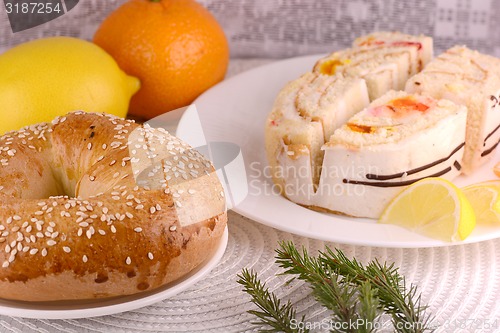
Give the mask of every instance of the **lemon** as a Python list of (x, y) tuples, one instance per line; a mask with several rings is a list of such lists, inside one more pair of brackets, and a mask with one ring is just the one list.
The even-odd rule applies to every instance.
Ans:
[(476, 223), (476, 219), (473, 208), (465, 196), (460, 189), (450, 182), (441, 178), (427, 178), (414, 183), (405, 189), (397, 196), (392, 201), (386, 208), (379, 220), (380, 223), (392, 224), (401, 226), (428, 237), (445, 241), (452, 241), (463, 240), (474, 230)]
[(500, 181), (490, 181), (481, 183), (470, 185), (461, 189), (473, 207), (476, 217), (476, 223), (479, 225), (494, 225), (500, 223)]
[(68, 37), (52, 37), (31, 41), (17, 46), (0, 55), (0, 134), (12, 130), (16, 130), (24, 126), (36, 123), (50, 121), (57, 116), (76, 110), (82, 110), (90, 112), (105, 112), (122, 117), (126, 116), (131, 96), (139, 89), (140, 84), (138, 79), (127, 75), (120, 69), (112, 57), (95, 44), (86, 41)]

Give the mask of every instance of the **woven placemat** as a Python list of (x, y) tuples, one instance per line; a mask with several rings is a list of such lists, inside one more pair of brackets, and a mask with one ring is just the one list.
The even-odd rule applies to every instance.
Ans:
[[(312, 254), (326, 246), (340, 248), (349, 256), (354, 256), (363, 263), (377, 258), (381, 261), (395, 262), (410, 283), (416, 284), (422, 293), (423, 302), (430, 304), (429, 312), (435, 316), (434, 324), (441, 327), (436, 332), (500, 332), (500, 304), (498, 300), (500, 284), (500, 240), (440, 248), (416, 249), (391, 249), (342, 245), (304, 238), (261, 225), (230, 211), (229, 216), (229, 240), (227, 249), (220, 263), (207, 277), (186, 291), (172, 298), (138, 310), (107, 316), (74, 320), (41, 320), (0, 317), (0, 330), (15, 332), (232, 332), (255, 331), (259, 328), (250, 323), (254, 318), (246, 311), (255, 308), (249, 301), (249, 297), (242, 292), (236, 276), (245, 266), (258, 272), (262, 280), (283, 299), (290, 299), (309, 323), (318, 323), (329, 316), (328, 311), (318, 305), (310, 295), (307, 286), (297, 280), (287, 285), (287, 278), (275, 275), (281, 271), (274, 263), (274, 250), (279, 240), (291, 240), (298, 246), (303, 246)], [(488, 322), (493, 327), (496, 319), (497, 327), (487, 328)], [(470, 326), (460, 329), (466, 323)]]

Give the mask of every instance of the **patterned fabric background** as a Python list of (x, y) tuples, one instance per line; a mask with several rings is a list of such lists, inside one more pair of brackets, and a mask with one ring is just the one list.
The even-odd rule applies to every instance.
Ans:
[[(465, 44), (486, 53), (500, 55), (500, 0), (420, 0), (410, 1), (382, 0), (211, 0), (198, 0), (213, 13), (222, 25), (230, 41), (232, 57), (236, 58), (249, 57), (288, 57), (305, 54), (322, 53), (349, 46), (353, 39), (360, 35), (378, 30), (397, 30), (414, 34), (423, 33), (434, 37), (437, 52), (441, 51), (455, 44)], [(99, 23), (108, 13), (127, 0), (80, 0), (79, 4), (67, 14), (41, 26), (13, 34), (10, 28), (4, 8), (0, 6), (0, 51), (18, 43), (43, 36), (65, 35), (91, 39)]]

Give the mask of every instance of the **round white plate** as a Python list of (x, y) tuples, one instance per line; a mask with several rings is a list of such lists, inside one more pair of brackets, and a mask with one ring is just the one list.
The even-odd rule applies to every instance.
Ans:
[(70, 319), (94, 317), (119, 313), (136, 309), (150, 305), (173, 296), (183, 291), (198, 282), (216, 266), (222, 257), (227, 246), (228, 238), (228, 230), (227, 226), (218, 247), (209, 259), (187, 275), (167, 285), (149, 292), (133, 295), (101, 300), (71, 301), (45, 302), (25, 302), (4, 300), (0, 299), (0, 314), (8, 316), (41, 319)]
[[(180, 121), (177, 133), (181, 138), (204, 135), (207, 142), (229, 142), (238, 145), (241, 149), (246, 170), (248, 185), (248, 194), (244, 200), (233, 208), (237, 212), (254, 220), (275, 228), (307, 237), (328, 241), (359, 245), (390, 247), (433, 247), (476, 242), (500, 237), (500, 228), (477, 227), (471, 235), (463, 242), (449, 243), (426, 238), (397, 226), (377, 224), (375, 220), (354, 218), (312, 211), (287, 200), (273, 191), (273, 184), (269, 174), (264, 145), (264, 123), (278, 93), (287, 82), (312, 69), (314, 63), (321, 56), (307, 56), (280, 61), (245, 72), (224, 81), (207, 91), (194, 102), (196, 108), (189, 108)], [(490, 162), (470, 176), (456, 178), (455, 183), (459, 186), (498, 178), (493, 174), (492, 167), (500, 158), (498, 152)], [(195, 133), (198, 124), (193, 124), (193, 113), (197, 109), (204, 133)], [(193, 141), (201, 141), (199, 137)]]

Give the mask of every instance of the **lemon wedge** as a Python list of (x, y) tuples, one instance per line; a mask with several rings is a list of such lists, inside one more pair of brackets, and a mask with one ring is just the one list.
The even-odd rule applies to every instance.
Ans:
[(462, 190), (473, 207), (476, 217), (476, 223), (479, 225), (494, 225), (500, 223), (500, 181), (488, 181), (464, 187)]
[(389, 203), (379, 220), (380, 223), (393, 224), (406, 228), (428, 237), (445, 241), (453, 241), (464, 240), (474, 230), (476, 223), (476, 219), (473, 208), (465, 196), (460, 189), (450, 182), (441, 178), (427, 178), (414, 183), (405, 189)]

